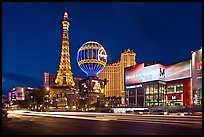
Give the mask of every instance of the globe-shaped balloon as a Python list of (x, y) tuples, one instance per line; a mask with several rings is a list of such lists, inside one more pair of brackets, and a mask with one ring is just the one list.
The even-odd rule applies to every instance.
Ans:
[(88, 77), (97, 77), (98, 73), (100, 73), (104, 68), (107, 62), (107, 54), (105, 50), (102, 46), (102, 45), (97, 42), (93, 41), (89, 41), (85, 43), (79, 48), (79, 49), (77, 53), (77, 61), (79, 66), (82, 71), (86, 73)]

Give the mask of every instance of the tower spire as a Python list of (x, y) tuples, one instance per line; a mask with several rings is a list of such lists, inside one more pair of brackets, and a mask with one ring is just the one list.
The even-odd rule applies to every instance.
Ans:
[(64, 17), (64, 18), (62, 22), (63, 30), (62, 47), (60, 63), (55, 82), (57, 86), (74, 86), (75, 84), (73, 79), (73, 75), (71, 69), (70, 57), (69, 48), (69, 35), (68, 35), (70, 23), (69, 24), (68, 15), (66, 11), (65, 10)]
[(68, 19), (68, 14), (65, 10), (64, 15), (64, 20)]

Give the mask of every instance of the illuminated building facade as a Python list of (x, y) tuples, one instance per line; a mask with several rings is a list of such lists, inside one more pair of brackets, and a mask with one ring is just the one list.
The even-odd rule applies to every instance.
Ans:
[(121, 85), (120, 76), (120, 64), (118, 61), (117, 63), (109, 64), (107, 64), (103, 71), (100, 73), (99, 74), (99, 78), (101, 79), (105, 79), (106, 77), (108, 81), (106, 86), (104, 90), (105, 97), (111, 97), (115, 96), (117, 97), (121, 96), (121, 88), (120, 83)]
[(12, 89), (8, 94), (9, 94), (8, 97), (9, 101), (13, 101), (26, 100), (27, 97), (29, 93), (33, 92), (35, 89), (34, 88), (26, 87), (16, 87)]
[(112, 97), (114, 96), (118, 97), (122, 97), (122, 104), (124, 104), (124, 69), (127, 67), (134, 65), (136, 65), (136, 54), (132, 49), (128, 48), (121, 53), (120, 62), (118, 62), (111, 64), (107, 64), (107, 65), (101, 73), (99, 73), (99, 78), (102, 79), (107, 78), (108, 81), (104, 91), (106, 97)]
[(156, 106), (181, 106), (192, 105), (192, 83), (191, 64), (191, 60), (188, 60), (166, 66), (165, 66), (159, 63), (151, 65), (143, 63), (132, 66), (125, 69), (125, 103), (130, 107), (138, 107), (145, 106), (149, 107)]
[(99, 111), (99, 107), (96, 106), (100, 104), (101, 102), (101, 105), (104, 101), (104, 80), (101, 80), (97, 78), (89, 77), (90, 78), (86, 78), (79, 80), (78, 86), (79, 85), (79, 103), (79, 109), (84, 111), (95, 110), (97, 111), (97, 108)]
[(192, 52), (192, 80), (193, 96), (193, 104), (196, 105), (201, 105), (202, 103), (202, 48), (199, 49), (194, 52)]

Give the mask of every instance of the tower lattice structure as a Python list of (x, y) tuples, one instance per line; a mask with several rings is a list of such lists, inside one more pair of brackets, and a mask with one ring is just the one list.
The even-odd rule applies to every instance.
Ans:
[(67, 12), (66, 13), (65, 11), (63, 20), (62, 22), (63, 30), (62, 47), (60, 63), (55, 82), (56, 86), (74, 86), (75, 84), (73, 78), (73, 74), (71, 70), (70, 56), (69, 49), (69, 28), (70, 24)]

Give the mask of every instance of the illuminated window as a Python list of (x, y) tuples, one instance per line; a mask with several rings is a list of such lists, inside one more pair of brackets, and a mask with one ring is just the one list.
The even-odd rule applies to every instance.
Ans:
[(171, 84), (167, 86), (167, 94), (178, 93), (183, 93), (183, 83), (178, 83), (176, 84)]
[(155, 99), (153, 97), (153, 95), (150, 95), (149, 99), (151, 100)]
[(149, 93), (152, 94), (153, 94), (154, 90), (153, 92), (153, 85), (150, 85), (150, 89)]
[(146, 86), (146, 94), (149, 94), (149, 86)]
[(157, 94), (158, 92), (158, 84), (155, 84), (154, 87), (154, 94)]

